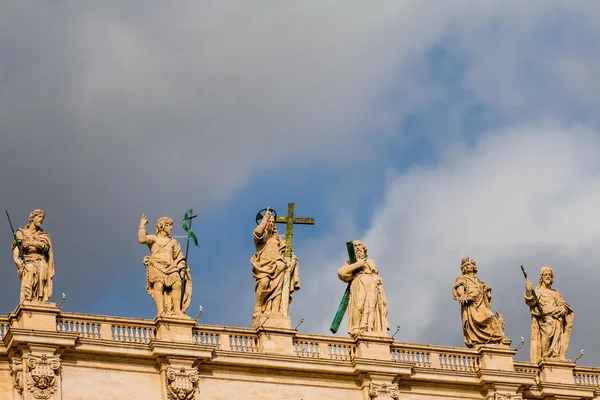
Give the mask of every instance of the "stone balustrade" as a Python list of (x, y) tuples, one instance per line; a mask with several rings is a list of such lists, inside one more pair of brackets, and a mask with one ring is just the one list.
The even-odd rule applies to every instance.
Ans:
[[(82, 338), (103, 340), (116, 342), (149, 344), (156, 335), (156, 326), (153, 320), (137, 318), (113, 317), (72, 313), (60, 313), (56, 320), (56, 331), (64, 333), (77, 333)], [(481, 366), (478, 351), (474, 349), (395, 342), (390, 345), (390, 361), (412, 363), (418, 368), (446, 370), (461, 372), (477, 372)], [(217, 350), (245, 353), (261, 353), (256, 330), (249, 328), (240, 328), (197, 324), (192, 330), (193, 344), (212, 346)], [(347, 362), (352, 360), (356, 354), (356, 346), (354, 340), (350, 338), (296, 333), (293, 338), (293, 354), (298, 357), (309, 359), (316, 359)], [(600, 368), (576, 367), (573, 372), (574, 383), (578, 385), (600, 387)], [(533, 363), (514, 361), (514, 371), (518, 372), (539, 375), (540, 367)], [(9, 329), (9, 319), (0, 315), (0, 340), (5, 337)]]
[(354, 358), (356, 351), (356, 347), (354, 341), (349, 338), (343, 338), (319, 335), (296, 334), (293, 341), (294, 348), (294, 352), (298, 357), (315, 358), (343, 361), (350, 361)]
[(216, 349), (221, 350), (241, 352), (251, 353), (255, 353), (259, 351), (258, 346), (258, 337), (255, 329), (243, 328), (225, 327), (206, 325), (197, 325), (193, 330), (194, 343), (215, 346)]
[(9, 321), (7, 317), (5, 316), (0, 316), (0, 340), (3, 340), (7, 333), (8, 333), (9, 327)]
[(586, 367), (578, 367), (576, 366), (573, 372), (574, 380), (576, 385), (589, 386), (596, 387), (600, 387), (600, 368)]
[[(230, 376), (230, 371), (243, 371), (250, 380), (259, 379), (270, 371), (282, 371), (286, 374), (309, 373), (352, 394), (357, 379), (369, 379), (361, 383), (363, 389), (400, 381), (409, 387), (420, 388), (421, 382), (440, 385), (453, 393), (457, 399), (465, 395), (467, 388), (478, 388), (465, 398), (478, 399), (485, 390), (489, 397), (492, 390), (512, 390), (511, 396), (522, 394), (524, 399), (540, 399), (568, 392), (577, 398), (600, 398), (600, 368), (577, 366), (572, 362), (537, 364), (513, 360), (515, 350), (504, 347), (467, 348), (396, 342), (386, 337), (365, 337), (356, 338), (299, 333), (293, 329), (255, 329), (197, 324), (192, 319), (161, 318), (149, 319), (103, 316), (63, 312), (56, 308), (31, 308), (18, 309), (7, 317), (0, 316), (0, 355), (9, 356), (11, 348), (29, 346), (34, 350), (48, 347), (50, 343), (70, 360), (81, 358), (84, 364), (94, 360), (97, 369), (109, 371), (118, 363), (125, 362), (129, 368), (142, 368), (149, 377), (156, 371), (152, 365), (170, 363), (181, 370), (181, 360), (188, 360), (187, 368), (198, 364), (205, 373), (205, 386), (211, 375)], [(64, 366), (73, 373), (77, 364), (70, 361)]]
[(111, 317), (70, 313), (60, 313), (56, 320), (56, 324), (57, 332), (69, 333), (78, 333), (84, 338), (107, 340), (114, 341), (132, 343), (148, 343), (156, 336), (156, 327), (153, 321), (144, 319), (120, 317)]

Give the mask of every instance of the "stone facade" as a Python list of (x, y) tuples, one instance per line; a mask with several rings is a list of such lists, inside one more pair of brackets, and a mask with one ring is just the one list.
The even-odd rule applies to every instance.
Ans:
[(254, 329), (198, 325), (195, 321), (165, 316), (149, 320), (65, 313), (52, 304), (30, 304), (26, 302), (7, 316), (0, 317), (0, 399), (99, 400), (111, 399), (169, 400), (176, 399), (199, 400), (293, 400), (474, 399), (481, 400), (554, 399), (594, 399), (600, 397), (599, 384), (600, 368), (580, 367), (569, 361), (543, 361), (538, 364), (513, 361), (516, 351), (506, 346), (491, 344), (469, 348), (421, 345), (397, 342), (389, 338), (366, 335), (350, 338), (303, 334), (291, 329), (264, 327)]

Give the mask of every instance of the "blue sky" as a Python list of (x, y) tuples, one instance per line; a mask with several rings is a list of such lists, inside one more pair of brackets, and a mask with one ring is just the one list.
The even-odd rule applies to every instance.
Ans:
[[(255, 212), (269, 206), (284, 214), (289, 202), (295, 202), (297, 215), (315, 217), (315, 226), (297, 228), (293, 244), (300, 260), (301, 288), (290, 305), (293, 322), (304, 316), (303, 332), (326, 333), (345, 286), (335, 274), (345, 259), (345, 240), (364, 239), (383, 276), (392, 326), (401, 325), (399, 340), (462, 346), (459, 307), (449, 291), (459, 271), (460, 259), (469, 256), (478, 261), (480, 277), (494, 288), (493, 308), (503, 313), (509, 335), (517, 344), (522, 336), (529, 339), (529, 319), (519, 267), (523, 263), (532, 277), (546, 264), (555, 268), (555, 285), (577, 312), (569, 356), (586, 348), (585, 363), (600, 363), (600, 350), (593, 347), (600, 328), (596, 314), (600, 226), (596, 221), (600, 174), (597, 156), (600, 146), (600, 49), (600, 7), (594, 2), (420, 2), (416, 1), (264, 3), (241, 2), (183, 1), (168, 6), (157, 2), (104, 2), (100, 5), (77, 2), (47, 3), (34, 8), (15, 3), (3, 7), (0, 70), (0, 201), (20, 227), (34, 208), (45, 208), (57, 259), (54, 301), (65, 291), (67, 311), (152, 318), (156, 310), (145, 290), (145, 270), (141, 262), (148, 249), (136, 242), (137, 225), (142, 211), (150, 218), (150, 227), (163, 214), (179, 221), (189, 207), (200, 215), (193, 226), (202, 247), (189, 250), (194, 285), (191, 316), (203, 305), (202, 323), (249, 327), (254, 297), (250, 263)], [(0, 283), (0, 313), (8, 313), (17, 305), (19, 282), (10, 255), (10, 230), (0, 230), (5, 277)]]

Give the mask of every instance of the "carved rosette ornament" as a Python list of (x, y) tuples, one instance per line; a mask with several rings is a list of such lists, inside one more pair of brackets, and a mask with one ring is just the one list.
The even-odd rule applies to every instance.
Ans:
[(177, 369), (169, 367), (166, 374), (167, 382), (167, 392), (169, 400), (194, 400), (197, 389), (198, 375), (195, 371), (187, 372), (185, 368)]
[(368, 392), (372, 399), (386, 399), (384, 398), (398, 399), (400, 395), (399, 390), (397, 385), (391, 385), (370, 383), (369, 386), (369, 392)]
[[(22, 359), (14, 358), (11, 367), (11, 374), (13, 377), (13, 386), (22, 398), (29, 398), (45, 400), (51, 399), (53, 395), (58, 389), (58, 384), (60, 369), (60, 359), (57, 357), (48, 357), (45, 353), (40, 356), (29, 355), (24, 363)], [(26, 396), (25, 392), (29, 392), (31, 396)]]

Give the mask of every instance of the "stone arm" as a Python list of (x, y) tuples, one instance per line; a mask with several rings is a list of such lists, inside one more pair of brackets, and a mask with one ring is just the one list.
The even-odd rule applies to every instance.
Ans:
[[(557, 318), (560, 316), (560, 307), (554, 304), (550, 304), (544, 297), (540, 297), (539, 290), (535, 290), (538, 297), (538, 301), (542, 309), (545, 316), (551, 316)], [(532, 291), (526, 290), (524, 296), (526, 304), (531, 307), (531, 313), (536, 317), (541, 317), (538, 309), (535, 302)]]
[(145, 227), (148, 222), (148, 218), (142, 213), (142, 214), (138, 230), (138, 242), (141, 244), (145, 244), (149, 245), (155, 242), (154, 241), (155, 236), (153, 235), (148, 235)]
[(339, 279), (345, 282), (350, 282), (355, 277), (356, 273), (365, 268), (366, 264), (364, 259), (359, 259), (356, 263), (350, 264), (347, 261), (344, 266), (340, 267), (338, 270), (338, 275)]
[(265, 216), (261, 221), (257, 227), (255, 229), (253, 234), (254, 240), (257, 243), (261, 243), (265, 241), (266, 239), (266, 227), (268, 220), (267, 216), (265, 214)]
[[(531, 307), (535, 307), (535, 300), (533, 296), (533, 294), (531, 290), (526, 290), (524, 294), (525, 303), (529, 306)], [(536, 311), (537, 313), (537, 310)]]
[[(21, 248), (25, 254), (30, 253), (48, 252), (50, 248), (50, 243), (49, 236), (45, 233), (39, 233), (33, 237), (29, 236), (24, 236), (21, 230), (16, 232), (17, 240), (19, 241)], [(14, 245), (16, 246), (16, 242)]]
[(21, 261), (19, 250), (15, 245), (12, 252), (13, 254), (13, 260), (19, 272), (19, 276), (21, 270), (24, 266), (24, 263), (22, 259)]
[(45, 252), (43, 253), (48, 252), (50, 248), (50, 244), (49, 237), (46, 236), (48, 235), (44, 235), (40, 240), (34, 240), (27, 244), (29, 246), (29, 250), (32, 251)]
[(550, 315), (556, 318), (560, 318), (565, 316), (569, 313), (570, 309), (568, 305), (563, 299), (561, 294), (556, 291), (555, 292), (557, 296), (555, 304), (553, 304), (548, 307), (542, 303), (542, 307), (545, 313)]
[(140, 226), (138, 230), (138, 242), (141, 244), (151, 245), (155, 240), (156, 235), (148, 235), (146, 231), (145, 226)]
[(455, 300), (459, 301), (463, 304), (470, 302), (475, 300), (481, 296), (481, 292), (477, 286), (469, 282), (464, 280), (459, 277), (456, 282), (454, 288), (455, 296)]

